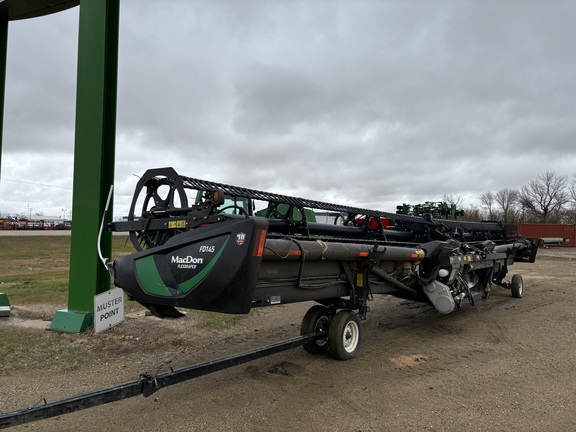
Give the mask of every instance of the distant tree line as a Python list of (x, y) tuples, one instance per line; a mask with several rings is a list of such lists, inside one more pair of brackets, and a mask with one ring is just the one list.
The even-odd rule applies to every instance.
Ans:
[[(482, 194), (479, 199), (481, 206), (473, 206), (464, 209), (464, 216), (459, 218), (465, 220), (497, 220), (507, 224), (530, 223), (576, 224), (576, 172), (570, 176), (557, 174), (553, 171), (547, 171), (519, 189), (505, 188), (495, 191), (489, 191)], [(444, 195), (443, 200), (460, 208), (464, 202), (460, 195)]]

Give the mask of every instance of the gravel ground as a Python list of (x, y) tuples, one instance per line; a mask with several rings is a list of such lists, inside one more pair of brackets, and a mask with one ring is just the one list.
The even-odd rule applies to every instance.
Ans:
[[(325, 355), (313, 356), (298, 348), (160, 390), (146, 399), (141, 396), (9, 429), (16, 431), (91, 431), (97, 429), (126, 431), (360, 431), (568, 431), (576, 428), (576, 346), (574, 339), (576, 320), (575, 273), (576, 250), (569, 248), (542, 249), (536, 263), (512, 265), (510, 274), (521, 273), (524, 279), (524, 297), (513, 299), (507, 290), (495, 289), (489, 300), (443, 317), (428, 306), (381, 296), (372, 303), (368, 319), (363, 324), (364, 335), (360, 355), (351, 361), (337, 361)], [(94, 341), (123, 338), (114, 355), (93, 353), (94, 361), (72, 369), (58, 364), (58, 357), (47, 356), (44, 363), (33, 368), (23, 365), (0, 377), (0, 413), (31, 405), (44, 395), (49, 401), (137, 379), (139, 373), (156, 371), (157, 367), (178, 367), (228, 355), (299, 334), (300, 321), (310, 304), (301, 303), (256, 310), (224, 331), (198, 331), (191, 313), (184, 320), (162, 321), (136, 313), (116, 329), (87, 339)], [(19, 331), (46, 331), (27, 328)]]

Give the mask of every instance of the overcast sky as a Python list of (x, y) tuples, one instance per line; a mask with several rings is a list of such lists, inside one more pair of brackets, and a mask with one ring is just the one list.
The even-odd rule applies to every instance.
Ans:
[[(300, 1), (176, 0), (169, 1), (121, 0), (116, 151), (115, 215), (126, 214), (137, 179), (147, 168), (172, 166), (182, 175), (313, 199), (394, 211), (397, 204), (440, 200), (444, 194), (462, 195), (465, 207), (476, 203), (483, 192), (520, 187), (547, 171), (570, 175), (576, 170), (576, 1), (496, 0), (491, 1), (395, 0)], [(0, 212), (61, 216), (72, 208), (72, 189), (78, 21), (79, 7), (49, 16), (10, 23), (0, 191)]]

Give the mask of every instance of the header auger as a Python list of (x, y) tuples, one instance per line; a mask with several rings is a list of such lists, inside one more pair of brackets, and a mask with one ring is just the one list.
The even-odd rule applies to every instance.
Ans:
[[(303, 318), (301, 335), (322, 331), (327, 337), (306, 343), (305, 350), (315, 353), (328, 351), (339, 359), (352, 358), (358, 353), (361, 337), (361, 320), (367, 316), (369, 300), (376, 294), (387, 294), (432, 305), (442, 314), (448, 314), (468, 303), (487, 299), (494, 285), (511, 290), (513, 297), (522, 297), (523, 279), (516, 274), (507, 282), (508, 267), (515, 262), (534, 262), (539, 240), (529, 240), (508, 231), (499, 223), (446, 220), (389, 213), (281, 195), (181, 176), (171, 168), (149, 169), (138, 182), (127, 221), (110, 223), (109, 230), (128, 232), (137, 253), (117, 258), (109, 267), (115, 285), (160, 317), (176, 317), (180, 315), (176, 307), (228, 313), (248, 313), (251, 308), (306, 301), (317, 302)], [(332, 215), (333, 223), (318, 223), (315, 212)], [(255, 213), (256, 205), (264, 207)]]

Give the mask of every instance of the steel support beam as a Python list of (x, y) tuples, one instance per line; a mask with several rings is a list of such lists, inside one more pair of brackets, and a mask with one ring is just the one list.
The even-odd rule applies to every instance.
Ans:
[[(73, 220), (71, 244), (68, 308), (56, 312), (50, 328), (59, 331), (80, 333), (93, 324), (93, 296), (110, 289), (110, 276), (99, 260), (97, 249), (98, 233), (109, 190), (114, 178), (118, 51), (119, 0), (80, 0), (76, 115), (74, 159)], [(105, 256), (111, 255), (111, 233), (105, 232), (102, 239), (102, 251)]]
[(1, 172), (2, 153), (3, 127), (5, 95), (7, 53), (8, 27), (8, 14), (4, 11), (0, 11), (0, 174)]

